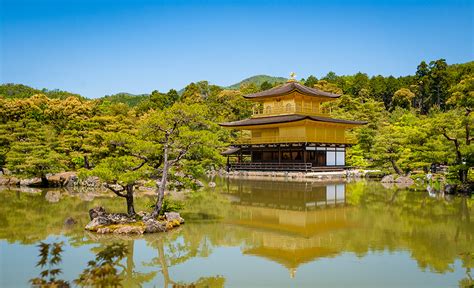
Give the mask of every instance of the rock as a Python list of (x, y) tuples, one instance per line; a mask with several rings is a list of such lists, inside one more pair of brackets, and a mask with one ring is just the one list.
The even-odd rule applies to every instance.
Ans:
[(123, 213), (113, 213), (109, 214), (106, 214), (107, 217), (112, 223), (117, 224), (124, 224), (136, 222), (136, 220), (132, 218), (130, 218), (127, 214)]
[(209, 182), (208, 185), (211, 189), (212, 188), (216, 187), (216, 183), (214, 182)]
[(54, 174), (47, 177), (50, 186), (60, 187), (67, 186), (73, 186), (78, 183), (78, 178), (76, 173), (74, 172), (62, 172), (60, 173)]
[(20, 184), (20, 179), (19, 179), (15, 177), (10, 177), (8, 185), (13, 186), (19, 186)]
[(69, 226), (71, 226), (77, 223), (77, 222), (74, 218), (70, 217), (69, 217), (65, 220), (64, 225)]
[(106, 217), (104, 216), (97, 216), (85, 226), (85, 229), (91, 231), (97, 231), (98, 228), (100, 228), (100, 226), (109, 225), (113, 223)]
[(60, 191), (48, 191), (45, 196), (45, 198), (48, 202), (53, 203), (58, 203), (61, 198), (61, 196)]
[(89, 215), (91, 220), (92, 220), (97, 217), (101, 216), (105, 216), (106, 214), (106, 212), (104, 208), (100, 206), (96, 207), (95, 207), (89, 210)]
[(99, 177), (95, 176), (90, 176), (80, 182), (81, 185), (87, 187), (100, 187), (101, 185), (101, 183)]
[(9, 185), (10, 179), (8, 177), (0, 176), (0, 185), (5, 185), (3, 186)]
[(41, 178), (30, 178), (28, 179), (21, 179), (19, 183), (20, 186), (41, 186), (42, 182)]
[(395, 178), (394, 175), (386, 175), (388, 176), (384, 176), (381, 180), (382, 183), (393, 183), (395, 182)]
[(166, 226), (166, 222), (161, 222), (154, 219), (148, 219), (148, 220), (144, 222), (145, 226), (145, 233), (152, 233), (161, 232), (165, 232), (167, 231)]
[(141, 226), (128, 225), (124, 225), (124, 226), (118, 228), (113, 231), (114, 234), (143, 234), (145, 231), (145, 227)]
[(181, 217), (179, 213), (175, 212), (166, 212), (164, 213), (165, 219), (169, 222), (176, 220), (181, 224), (182, 224), (184, 223), (184, 219)]
[(111, 233), (114, 231), (108, 227), (100, 227), (102, 228), (98, 228), (96, 232), (100, 234), (106, 234)]

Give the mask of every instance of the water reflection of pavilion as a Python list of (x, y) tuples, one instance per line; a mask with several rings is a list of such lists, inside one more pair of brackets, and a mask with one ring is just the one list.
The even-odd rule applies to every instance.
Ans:
[(332, 257), (340, 252), (333, 248), (338, 246), (335, 239), (332, 235), (335, 231), (352, 227), (349, 215), (350, 207), (346, 207), (345, 196), (345, 183), (284, 182), (272, 181), (250, 181), (228, 180), (227, 191), (232, 197), (236, 212), (229, 223), (251, 229), (251, 236), (244, 249), (244, 254), (259, 256), (281, 264), (290, 270), (290, 277), (294, 277), (297, 267), (305, 263), (324, 257)]
[(234, 191), (229, 190), (233, 195), (238, 196), (239, 200), (238, 204), (249, 206), (257, 206), (290, 210), (310, 210), (320, 207), (336, 206), (341, 204), (345, 204), (345, 183), (329, 183), (307, 182), (259, 181), (235, 181), (229, 180)]

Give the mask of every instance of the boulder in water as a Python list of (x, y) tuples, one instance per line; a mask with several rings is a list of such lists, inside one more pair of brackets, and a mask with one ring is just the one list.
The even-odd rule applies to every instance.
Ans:
[(91, 220), (99, 216), (103, 216), (106, 215), (106, 212), (104, 208), (100, 206), (96, 207), (95, 207), (89, 210), (89, 215)]
[(181, 217), (179, 213), (175, 212), (165, 212), (164, 214), (166, 221), (171, 222), (177, 220), (179, 224), (183, 224), (184, 223), (184, 219)]
[(162, 232), (166, 232), (167, 230), (166, 226), (166, 222), (162, 222), (158, 221), (155, 219), (149, 219), (145, 221), (144, 220), (145, 228), (145, 233), (151, 233)]
[(102, 226), (109, 225), (113, 223), (105, 216), (97, 216), (85, 226), (85, 229), (91, 231), (96, 231)]

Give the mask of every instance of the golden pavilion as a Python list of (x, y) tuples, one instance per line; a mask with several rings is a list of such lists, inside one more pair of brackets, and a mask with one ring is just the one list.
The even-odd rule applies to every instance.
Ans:
[(260, 92), (243, 96), (256, 104), (253, 109), (253, 115), (247, 119), (232, 122), (220, 123), (221, 126), (240, 130), (240, 137), (223, 155), (228, 155), (228, 169), (233, 170), (286, 171), (317, 171), (340, 170), (345, 168), (345, 149), (355, 142), (345, 134), (347, 130), (367, 123), (360, 121), (354, 121), (331, 118), (329, 111), (321, 106), (324, 102), (336, 100), (340, 95), (327, 92), (314, 88), (307, 87), (297, 82), (292, 72), (292, 78), (282, 85)]

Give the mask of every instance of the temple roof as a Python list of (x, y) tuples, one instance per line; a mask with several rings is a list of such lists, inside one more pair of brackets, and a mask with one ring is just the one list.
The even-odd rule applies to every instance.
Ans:
[(253, 255), (265, 258), (278, 263), (290, 269), (299, 267), (302, 264), (310, 262), (316, 259), (321, 258), (331, 257), (337, 255), (339, 252), (335, 250), (323, 247), (314, 247), (302, 249), (297, 249), (293, 250), (289, 249), (281, 249), (269, 247), (257, 247), (245, 250), (244, 249), (244, 254), (249, 255)]
[(264, 91), (243, 96), (246, 98), (253, 99), (262, 97), (266, 97), (281, 96), (287, 94), (293, 91), (297, 91), (305, 95), (312, 96), (316, 96), (330, 98), (337, 98), (342, 95), (326, 92), (318, 89), (305, 86), (295, 81), (289, 81), (284, 84)]
[(258, 125), (273, 124), (294, 122), (302, 120), (310, 120), (318, 122), (322, 122), (335, 123), (346, 124), (359, 125), (368, 124), (364, 121), (357, 121), (338, 119), (331, 118), (318, 116), (314, 116), (295, 114), (290, 115), (273, 116), (254, 118), (249, 118), (242, 120), (230, 122), (220, 123), (219, 125), (226, 127), (230, 127), (249, 126)]

